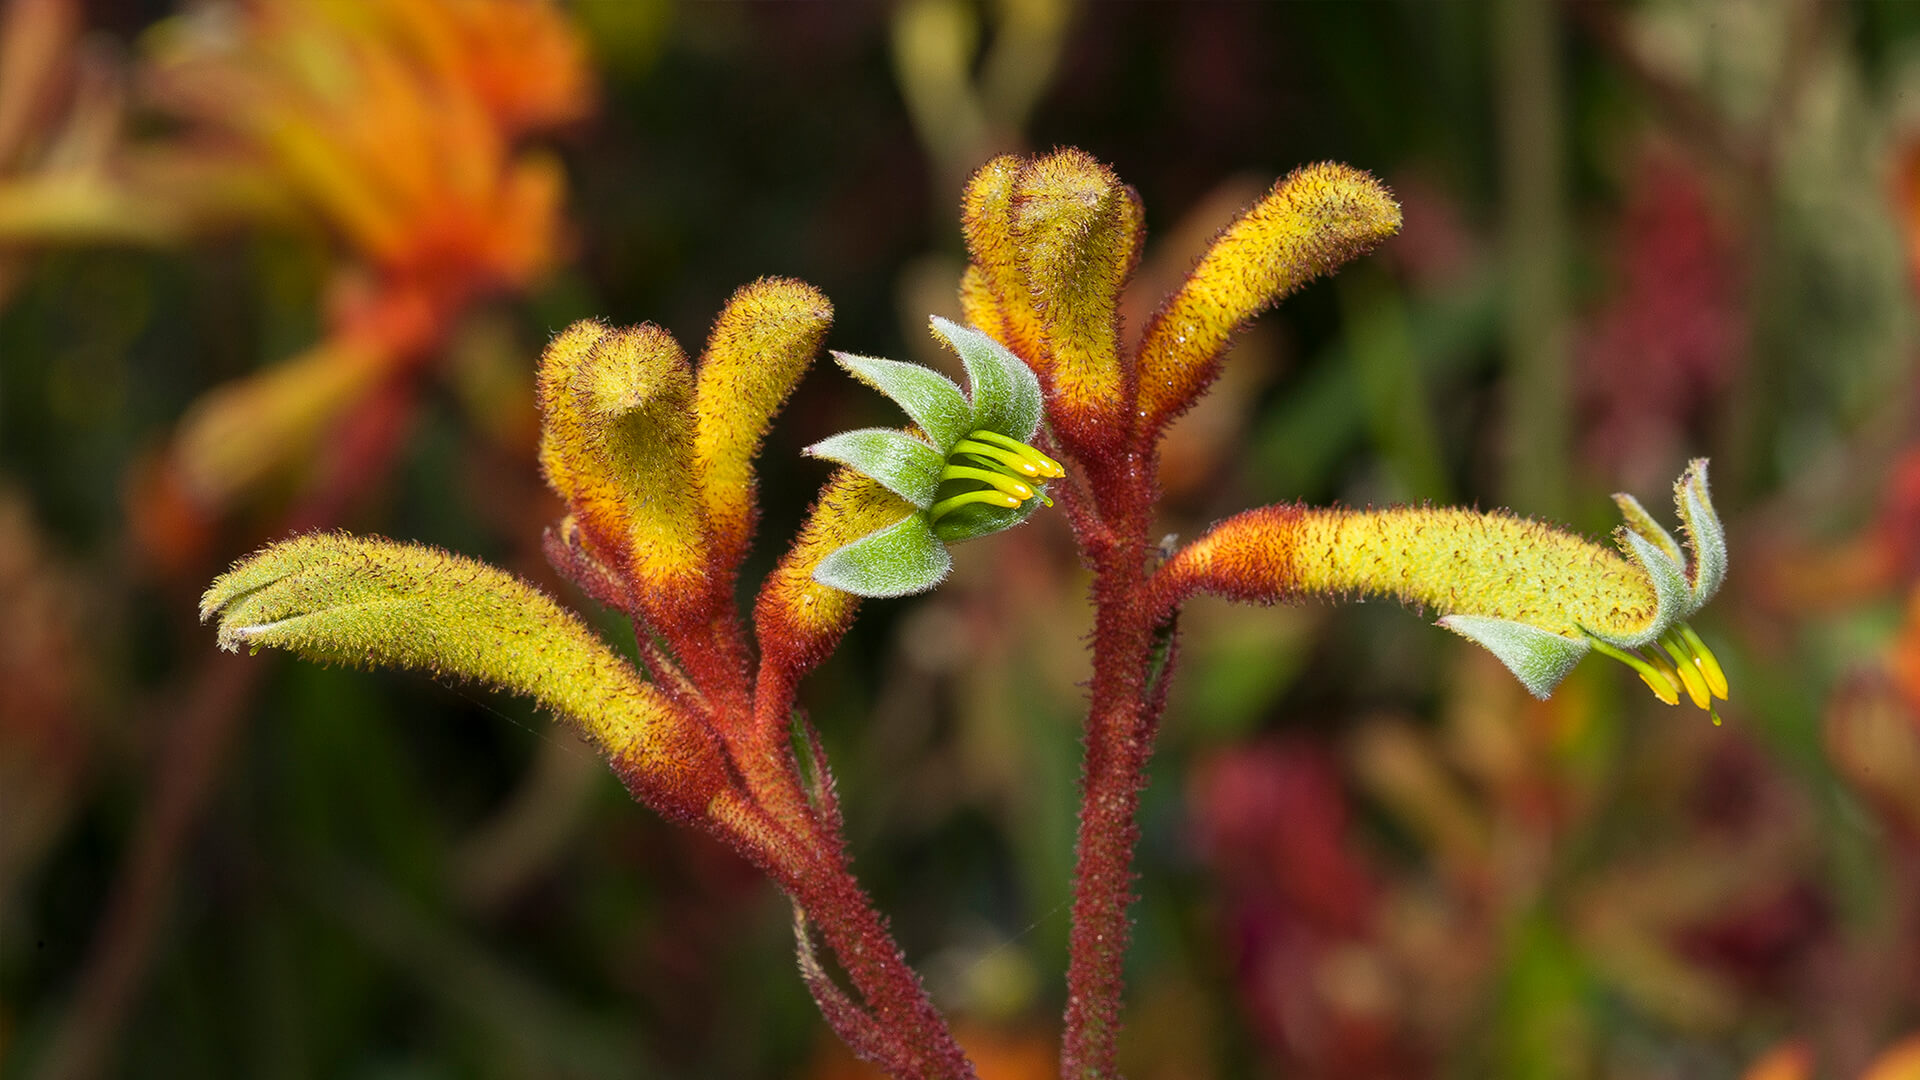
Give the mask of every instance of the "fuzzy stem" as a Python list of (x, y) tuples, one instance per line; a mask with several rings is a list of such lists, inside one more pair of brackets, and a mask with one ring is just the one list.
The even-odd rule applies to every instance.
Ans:
[[(873, 1024), (861, 1024), (856, 1050), (900, 1076), (933, 1080), (976, 1080), (974, 1070), (874, 906), (853, 875), (842, 839), (812, 814), (797, 828), (784, 824), (751, 796), (717, 802), (707, 824), (754, 862), (789, 895), (837, 959)], [(870, 1045), (868, 1037), (884, 1040), (885, 1046)], [(827, 1013), (828, 1022), (848, 1019)], [(814, 978), (803, 966), (803, 978)]]
[(1115, 1051), (1124, 985), (1124, 961), (1130, 936), (1131, 862), (1139, 831), (1136, 817), (1155, 719), (1147, 690), (1155, 611), (1146, 594), (1148, 510), (1151, 504), (1150, 471), (1138, 455), (1129, 454), (1119, 467), (1093, 479), (1095, 493), (1110, 493), (1100, 507), (1113, 541), (1088, 550), (1094, 570), (1093, 598), (1096, 609), (1093, 673), (1076, 856), (1075, 886), (1062, 1057), (1062, 1078), (1096, 1078), (1117, 1076)]
[[(975, 1072), (879, 914), (852, 873), (829, 780), (822, 778), (818, 806), (803, 788), (790, 737), (795, 681), (789, 672), (763, 665), (754, 695), (755, 705), (750, 724), (728, 727), (730, 748), (747, 787), (747, 798), (715, 818), (724, 838), (755, 861), (787, 893), (835, 956), (861, 1000), (842, 1013), (831, 999), (820, 1002), (825, 1019), (859, 1055), (905, 1078), (974, 1078)], [(818, 1000), (829, 983), (814, 984), (825, 975), (808, 971), (803, 960), (802, 975)], [(825, 767), (810, 733), (806, 749), (816, 770)]]
[(836, 850), (830, 858), (819, 861), (803, 881), (795, 881), (791, 888), (881, 1028), (899, 1041), (901, 1054), (908, 1065), (905, 1077), (973, 1080), (975, 1072), (883, 921), (853, 876), (842, 853)]

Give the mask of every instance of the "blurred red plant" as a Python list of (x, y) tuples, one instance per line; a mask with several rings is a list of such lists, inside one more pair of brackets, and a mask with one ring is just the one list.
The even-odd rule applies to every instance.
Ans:
[[(320, 339), (292, 359), (212, 389), (190, 408), (163, 460), (135, 466), (128, 513), (141, 554), (165, 574), (198, 570), (217, 520), (286, 479), (266, 518), (274, 532), (329, 526), (392, 469), (421, 396), (423, 380), (463, 316), (481, 300), (526, 289), (564, 254), (563, 175), (555, 159), (520, 145), (528, 130), (580, 119), (593, 103), (584, 45), (560, 7), (542, 0), (238, 0), (193, 9), (150, 30), (139, 80), (149, 100), (181, 125), (147, 140), (112, 147), (170, 163), (163, 186), (144, 174), (117, 177), (110, 190), (195, 229), (308, 222), (331, 236)], [(147, 799), (67, 1014), (41, 1065), (45, 1076), (91, 1076), (110, 1062), (114, 1034), (136, 993), (180, 857), (257, 676), (209, 658), (189, 675)], [(40, 13), (53, 0), (15, 0)], [(26, 217), (51, 213), (29, 202)]]
[(1274, 1053), (1304, 1077), (1348, 1078), (1426, 1075), (1406, 1030), (1390, 966), (1376, 939), (1380, 889), (1366, 863), (1350, 849), (1354, 832), (1337, 762), (1331, 754), (1300, 741), (1276, 741), (1224, 751), (1200, 763), (1188, 785), (1198, 843), (1219, 881), (1222, 924), (1249, 1024)]
[(1717, 216), (1704, 178), (1676, 151), (1651, 147), (1636, 155), (1624, 205), (1612, 236), (1614, 291), (1587, 324), (1578, 354), (1579, 393), (1585, 419), (1584, 452), (1630, 486), (1659, 477), (1707, 406), (1738, 374), (1746, 339), (1742, 277), (1733, 240)]

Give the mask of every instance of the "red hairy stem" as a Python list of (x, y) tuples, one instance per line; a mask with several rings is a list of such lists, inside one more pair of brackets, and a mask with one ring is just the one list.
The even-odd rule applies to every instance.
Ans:
[(660, 688), (675, 705), (691, 713), (706, 717), (710, 716), (711, 710), (697, 687), (675, 661), (654, 639), (644, 621), (636, 619), (632, 622), (636, 638), (636, 651), (651, 682)]
[[(852, 873), (842, 839), (810, 814), (803, 830), (787, 825), (750, 798), (719, 803), (706, 823), (751, 860), (790, 896), (832, 952), (860, 1001), (843, 1003), (854, 1011), (837, 1017), (838, 1004), (824, 1013), (830, 1023), (845, 1022), (856, 1038), (847, 1041), (862, 1056), (903, 1078), (934, 1080), (976, 1080), (974, 1070), (874, 906)], [(810, 984), (825, 973), (809, 973), (803, 961), (802, 975), (818, 998), (821, 988)]]
[(746, 718), (752, 715), (750, 684), (744, 650), (733, 635), (728, 634), (725, 627), (727, 619), (720, 617), (697, 623), (689, 621), (666, 629), (665, 636), (681, 667), (703, 696), (716, 719), (716, 723), (724, 729), (730, 727), (728, 717)]
[(1148, 531), (1152, 494), (1151, 473), (1144, 455), (1129, 453), (1089, 469), (1091, 486), (1105, 524), (1103, 543), (1089, 547), (1095, 609), (1094, 662), (1076, 855), (1075, 886), (1061, 1072), (1066, 1079), (1116, 1076), (1115, 1048), (1124, 986), (1124, 961), (1130, 936), (1131, 858), (1138, 839), (1137, 810), (1159, 702), (1148, 682), (1157, 612), (1147, 595)]
[(803, 878), (790, 886), (881, 1029), (897, 1041), (898, 1064), (885, 1062), (906, 1077), (951, 1080), (974, 1080), (974, 1070), (879, 915), (853, 876), (841, 852), (836, 848), (829, 857), (818, 861)]

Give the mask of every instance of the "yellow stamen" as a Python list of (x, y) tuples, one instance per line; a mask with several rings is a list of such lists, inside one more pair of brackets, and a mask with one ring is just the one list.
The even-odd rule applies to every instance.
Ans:
[(1660, 687), (1655, 689), (1656, 696), (1669, 705), (1677, 705), (1683, 686), (1682, 680), (1678, 672), (1668, 660), (1657, 651), (1647, 656), (1650, 665), (1657, 670), (1660, 676)]
[(1036, 493), (1033, 487), (1005, 474), (958, 464), (948, 464), (941, 474), (941, 480), (964, 479), (980, 481), (1023, 501), (1033, 498)]
[(1676, 643), (1671, 632), (1660, 639), (1660, 643), (1673, 658), (1690, 700), (1699, 708), (1711, 711), (1711, 697), (1705, 681), (1698, 667), (1687, 654), (1683, 646)]
[(1037, 478), (1043, 473), (1040, 465), (1015, 453), (968, 438), (956, 444), (951, 454), (968, 453), (1002, 465), (1026, 477)]
[(1597, 651), (1631, 666), (1660, 701), (1670, 705), (1678, 705), (1680, 685), (1677, 676), (1669, 673), (1671, 669), (1656, 665), (1636, 654), (1624, 651), (1596, 638), (1589, 637), (1589, 642)]
[(1023, 500), (996, 489), (989, 488), (959, 494), (935, 503), (929, 510), (929, 522), (936, 522), (942, 517), (963, 506), (973, 504), (983, 504), (1008, 508), (1018, 507)]
[(1728, 700), (1729, 683), (1717, 659), (1690, 625), (1681, 622), (1678, 627), (1679, 636), (1692, 654), (1701, 671), (1708, 686), (1714, 695), (1722, 700)]
[(1031, 446), (1020, 442), (998, 432), (982, 429), (970, 433), (969, 438), (993, 443), (1017, 454), (1034, 464), (1039, 470), (1038, 475), (1049, 478), (1058, 478), (1066, 476), (1064, 468), (1060, 463)]
[(1668, 705), (1678, 705), (1678, 694), (1664, 679), (1638, 671), (1638, 675), (1659, 700)]

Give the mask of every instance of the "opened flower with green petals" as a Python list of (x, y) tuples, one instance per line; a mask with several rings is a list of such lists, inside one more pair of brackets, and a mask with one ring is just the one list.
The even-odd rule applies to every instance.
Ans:
[(892, 597), (927, 591), (942, 582), (952, 565), (945, 545), (1001, 531), (1025, 521), (1039, 503), (1050, 505), (1043, 482), (1065, 476), (1062, 465), (1029, 445), (1041, 423), (1041, 390), (1035, 373), (998, 342), (978, 331), (933, 316), (932, 331), (958, 353), (968, 373), (971, 395), (941, 374), (916, 364), (837, 353), (833, 357), (851, 374), (896, 401), (914, 422), (917, 430), (863, 429), (838, 434), (807, 448), (811, 455), (843, 464), (878, 482), (913, 506), (911, 513), (828, 554), (812, 572), (815, 581), (861, 596)]
[(1617, 532), (1618, 552), (1561, 530), (1508, 514), (1424, 506), (1362, 511), (1284, 506), (1259, 508), (1228, 519), (1178, 554), (1160, 573), (1163, 604), (1201, 590), (1253, 601), (1287, 600), (1309, 595), (1383, 594), (1442, 612), (1437, 623), (1489, 649), (1536, 697), (1545, 698), (1590, 650), (1629, 664), (1664, 703), (1677, 704), (1682, 694), (1720, 723), (1712, 701), (1728, 697), (1728, 682), (1715, 656), (1687, 622), (1719, 589), (1728, 568), (1724, 530), (1710, 500), (1706, 459), (1695, 459), (1675, 485), (1675, 501), (1686, 536), (1685, 548), (1629, 494), (1614, 495), (1626, 522)]

